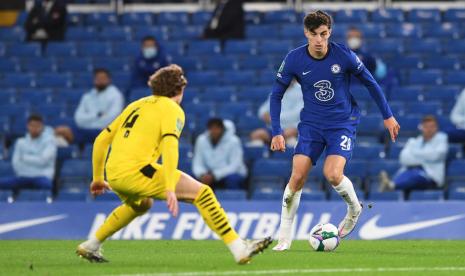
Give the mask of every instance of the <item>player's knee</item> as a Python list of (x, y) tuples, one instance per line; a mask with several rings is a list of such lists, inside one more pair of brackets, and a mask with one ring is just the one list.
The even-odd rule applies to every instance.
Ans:
[(146, 212), (152, 207), (153, 203), (153, 199), (151, 198), (145, 198), (138, 204), (134, 204), (130, 207), (138, 213), (144, 213)]
[(201, 198), (203, 195), (210, 194), (214, 194), (213, 189), (212, 191), (211, 187), (205, 184), (201, 184), (200, 187), (199, 191), (197, 195), (193, 200), (194, 200), (194, 202)]
[(291, 185), (298, 190), (300, 190), (303, 186), (306, 180), (306, 175), (302, 173), (298, 172), (293, 172), (291, 176)]
[(327, 168), (329, 169), (325, 169), (324, 172), (325, 177), (329, 183), (333, 185), (337, 185), (342, 181), (343, 177), (343, 172), (337, 169), (333, 168)]

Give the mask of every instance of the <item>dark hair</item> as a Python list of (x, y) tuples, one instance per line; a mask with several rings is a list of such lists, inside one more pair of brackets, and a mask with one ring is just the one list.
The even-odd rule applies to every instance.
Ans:
[(94, 76), (98, 74), (99, 73), (104, 73), (110, 78), (111, 78), (111, 74), (108, 69), (104, 68), (95, 68), (93, 72)]
[(332, 26), (332, 20), (331, 16), (327, 13), (323, 11), (319, 10), (316, 10), (318, 11), (308, 13), (305, 17), (304, 20), (304, 24), (305, 28), (309, 31), (313, 31), (323, 25), (326, 25), (330, 30)]
[(148, 35), (149, 36), (144, 36), (142, 39), (142, 43), (146, 41), (152, 41), (157, 42), (156, 38), (154, 36)]
[(221, 118), (211, 118), (207, 123), (207, 128), (210, 129), (212, 127), (216, 127), (214, 126), (224, 129), (225, 127), (223, 121)]
[(31, 114), (27, 119), (27, 121), (28, 123), (32, 121), (43, 122), (43, 117), (39, 114)]
[(423, 117), (422, 120), (422, 124), (428, 122), (436, 122), (434, 123), (438, 124), (437, 118), (433, 115), (427, 115)]
[(182, 90), (187, 84), (187, 80), (184, 75), (183, 69), (179, 65), (174, 64), (161, 68), (155, 72), (155, 74), (150, 77), (148, 83), (149, 86), (152, 90), (153, 95), (164, 96), (171, 98), (180, 94)]

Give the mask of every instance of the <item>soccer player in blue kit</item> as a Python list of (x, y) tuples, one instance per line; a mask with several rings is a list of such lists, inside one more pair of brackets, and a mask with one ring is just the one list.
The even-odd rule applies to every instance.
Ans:
[(292, 242), (292, 226), (300, 201), (301, 192), (308, 174), (326, 148), (326, 157), (323, 168), (323, 172), (327, 180), (347, 204), (347, 214), (339, 225), (339, 237), (344, 238), (353, 230), (362, 211), (362, 207), (354, 190), (352, 182), (343, 174), (346, 163), (351, 157), (356, 135), (356, 130), (360, 117), (360, 111), (350, 91), (350, 79), (352, 75), (358, 78), (366, 87), (382, 113), (385, 128), (389, 131), (391, 140), (395, 141), (400, 128), (392, 112), (380, 87), (361, 61), (346, 45), (328, 41), (331, 33), (332, 18), (326, 13), (320, 10), (307, 14), (304, 19), (304, 33), (309, 43), (289, 52), (279, 68), (270, 98), (270, 112), (273, 138), (271, 144), (271, 151), (285, 151), (285, 142), (280, 125), (281, 100), (290, 82), (295, 78), (301, 84), (304, 102), (304, 107), (301, 112), (301, 120), (298, 126), (298, 141), (294, 152), (292, 173), (283, 195), (282, 209), (278, 243), (273, 249), (277, 251), (289, 250)]

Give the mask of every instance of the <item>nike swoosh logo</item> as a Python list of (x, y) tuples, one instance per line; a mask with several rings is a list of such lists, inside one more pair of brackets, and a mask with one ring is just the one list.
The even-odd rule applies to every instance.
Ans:
[(363, 225), (359, 232), (360, 239), (370, 240), (381, 239), (390, 237), (414, 231), (438, 225), (447, 223), (464, 218), (465, 218), (465, 215), (457, 215), (435, 219), (422, 221), (403, 224), (396, 225), (392, 226), (378, 226), (377, 223), (381, 216), (382, 215), (377, 215), (372, 218)]
[(306, 71), (308, 72), (303, 72), (302, 75), (306, 75), (310, 73), (312, 71)]
[(55, 221), (60, 220), (61, 220), (67, 217), (67, 215), (61, 214), (63, 215), (58, 215), (39, 218), (12, 222), (8, 223), (0, 224), (0, 234), (13, 231), (16, 230), (30, 227)]

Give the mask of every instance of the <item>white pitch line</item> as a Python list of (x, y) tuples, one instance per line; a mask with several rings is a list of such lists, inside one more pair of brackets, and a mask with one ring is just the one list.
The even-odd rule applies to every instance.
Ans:
[(302, 274), (325, 273), (352, 273), (356, 272), (365, 273), (372, 273), (376, 272), (380, 273), (385, 272), (414, 272), (437, 271), (465, 271), (465, 267), (457, 267), (451, 266), (453, 267), (391, 267), (369, 268), (354, 268), (314, 269), (288, 269), (266, 270), (249, 270), (221, 271), (216, 272), (208, 271), (187, 272), (173, 273), (160, 273), (138, 274), (120, 274), (117, 276), (202, 276), (225, 275), (258, 275), (281, 274)]

